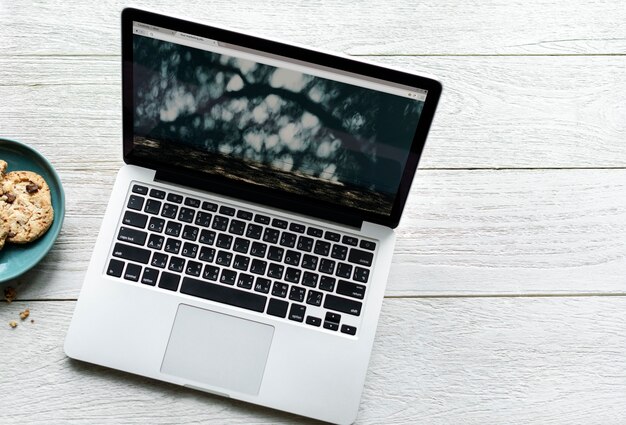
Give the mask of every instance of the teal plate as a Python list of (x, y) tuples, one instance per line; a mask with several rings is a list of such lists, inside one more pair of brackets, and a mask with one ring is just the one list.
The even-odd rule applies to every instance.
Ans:
[(51, 197), (54, 210), (54, 219), (52, 225), (44, 235), (35, 241), (27, 244), (16, 244), (6, 243), (4, 247), (0, 252), (0, 283), (16, 278), (33, 267), (49, 252), (58, 236), (61, 229), (65, 213), (65, 196), (59, 176), (47, 159), (31, 147), (18, 142), (0, 138), (0, 158), (8, 163), (8, 172), (22, 170), (32, 171), (42, 176), (50, 187)]

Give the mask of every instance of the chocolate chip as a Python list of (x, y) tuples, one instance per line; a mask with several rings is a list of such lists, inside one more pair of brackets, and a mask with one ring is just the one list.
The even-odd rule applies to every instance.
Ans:
[(31, 181), (26, 187), (26, 191), (30, 194), (35, 193), (39, 190), (39, 186)]
[(10, 230), (7, 234), (7, 238), (10, 238), (8, 239), (15, 237), (16, 235), (17, 234), (11, 231)]
[(9, 203), (13, 203), (15, 201), (16, 197), (13, 193), (7, 193), (5, 194), (6, 198), (6, 202)]

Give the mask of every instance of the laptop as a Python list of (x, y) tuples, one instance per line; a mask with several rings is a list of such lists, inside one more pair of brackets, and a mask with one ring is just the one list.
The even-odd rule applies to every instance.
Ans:
[(356, 419), (394, 248), (394, 228), (398, 225), (441, 91), (441, 85), (433, 79), (307, 48), (136, 9), (122, 11), (123, 166), (118, 173), (65, 342), (68, 357), (207, 392), (334, 423), (348, 424)]

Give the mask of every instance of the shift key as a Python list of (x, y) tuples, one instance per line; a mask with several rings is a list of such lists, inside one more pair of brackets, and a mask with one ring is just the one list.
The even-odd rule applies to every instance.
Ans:
[(145, 249), (133, 246), (120, 243), (116, 243), (113, 252), (113, 256), (137, 262), (147, 264), (150, 258), (151, 251)]

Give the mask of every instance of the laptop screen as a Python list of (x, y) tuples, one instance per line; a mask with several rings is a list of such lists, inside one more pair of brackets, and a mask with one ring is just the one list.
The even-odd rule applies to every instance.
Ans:
[(428, 92), (420, 89), (229, 43), (139, 22), (133, 22), (132, 50), (133, 64), (132, 156), (150, 163), (163, 163), (232, 181), (279, 191), (292, 195), (374, 215), (389, 216), (392, 212)]

